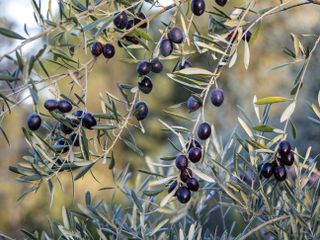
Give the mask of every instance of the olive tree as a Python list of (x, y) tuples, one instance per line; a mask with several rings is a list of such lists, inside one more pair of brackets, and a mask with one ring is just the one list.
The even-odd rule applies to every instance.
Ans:
[[(251, 49), (263, 28), (262, 21), (277, 14), (310, 5), (319, 6), (319, 0), (301, 0), (272, 1), (262, 4), (258, 1), (243, 1), (237, 6), (234, 1), (176, 0), (166, 7), (157, 1), (102, 0), (98, 1), (58, 0), (58, 14), (53, 13), (50, 0), (46, 16), (41, 11), (41, 1), (32, 0), (35, 18), (42, 31), (31, 37), (25, 27), (25, 33), (17, 33), (0, 27), (0, 35), (19, 40), (19, 44), (1, 57), (0, 62), (7, 61), (13, 66), (7, 73), (0, 76), (1, 121), (30, 97), (33, 101), (33, 110), (27, 118), (22, 130), (30, 153), (8, 168), (17, 175), (18, 182), (28, 186), (20, 200), (46, 185), (49, 189), (49, 198), (53, 201), (56, 187), (62, 187), (61, 174), (69, 173), (72, 183), (88, 174), (94, 175), (94, 167), (99, 161), (108, 166), (115, 187), (106, 187), (98, 190), (111, 194), (120, 193), (125, 199), (126, 204), (113, 201), (93, 201), (89, 192), (85, 194), (85, 205), (78, 204), (72, 209), (62, 208), (62, 222), (53, 220), (49, 224), (50, 231), (39, 230), (35, 232), (22, 230), (25, 239), (246, 239), (250, 238), (283, 239), (320, 239), (319, 217), (320, 205), (319, 195), (320, 189), (317, 156), (309, 147), (307, 152), (300, 152), (299, 147), (291, 145), (291, 139), (299, 137), (296, 126), (292, 118), (296, 110), (301, 88), (309, 83), (305, 77), (320, 42), (320, 33), (297, 34), (291, 33), (291, 44), (282, 51), (290, 61), (284, 64), (273, 66), (273, 70), (299, 65), (300, 70), (286, 96), (254, 96), (252, 107), (256, 118), (249, 117), (245, 111), (240, 111), (237, 125), (229, 132), (227, 141), (221, 141), (218, 130), (207, 117), (211, 110), (223, 111), (225, 98), (229, 95), (219, 85), (222, 73), (239, 64), (249, 72)], [(150, 113), (155, 112), (144, 99), (146, 94), (152, 95), (154, 74), (169, 79), (181, 87), (177, 93), (188, 92), (189, 98), (172, 106), (165, 106), (166, 119), (158, 119), (167, 135), (167, 141), (174, 154), (156, 159), (145, 157), (145, 166), (139, 170), (139, 177), (133, 180), (129, 164), (120, 169), (115, 167), (117, 163), (116, 146), (122, 144), (139, 156), (144, 157), (143, 146), (138, 145), (131, 130), (139, 130), (140, 136), (151, 130), (144, 127)], [(130, 68), (136, 68), (136, 75), (130, 83), (117, 82), (118, 91), (97, 91), (102, 111), (93, 113), (87, 107), (87, 93), (90, 77), (98, 61), (122, 61)], [(309, 104), (313, 113), (306, 109), (305, 124), (314, 124), (315, 129), (320, 123), (320, 95)], [(283, 108), (279, 127), (271, 124), (272, 115), (269, 110), (280, 103)], [(210, 67), (194, 67), (190, 59), (194, 54), (207, 58)], [(24, 55), (23, 48), (38, 39), (42, 39), (40, 48), (30, 55)], [(40, 100), (39, 93), (54, 85), (55, 98)], [(153, 24), (163, 14), (168, 14), (168, 22), (161, 22), (161, 29), (152, 29)], [(206, 16), (207, 30), (199, 29), (196, 18)], [(57, 83), (68, 80), (68, 93), (62, 94)], [(173, 71), (166, 72), (164, 65), (174, 62)], [(1, 125), (2, 136), (9, 144), (10, 138)], [(127, 57), (119, 59), (115, 56), (123, 51)], [(28, 89), (28, 96), (20, 95)], [(242, 229), (235, 230), (241, 222)], [(223, 231), (217, 231), (222, 223)], [(2, 238), (11, 238), (1, 233)], [(220, 214), (217, 220), (217, 210)]]

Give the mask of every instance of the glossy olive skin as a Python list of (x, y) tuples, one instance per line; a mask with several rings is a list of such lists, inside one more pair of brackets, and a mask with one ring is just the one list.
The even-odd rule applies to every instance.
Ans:
[(194, 191), (194, 192), (198, 191), (199, 187), (199, 183), (198, 180), (192, 177), (192, 178), (187, 179), (186, 183), (189, 190)]
[(115, 17), (113, 21), (114, 24), (117, 28), (122, 29), (126, 28), (128, 21), (128, 16), (126, 12), (123, 12), (119, 13), (115, 13), (114, 15)]
[(159, 60), (153, 60), (151, 63), (151, 71), (155, 73), (159, 73), (162, 72), (163, 68), (163, 63)]
[(213, 89), (210, 94), (210, 98), (211, 102), (213, 105), (218, 107), (222, 105), (224, 101), (224, 93), (222, 89), (216, 88), (217, 89)]
[(142, 80), (138, 82), (138, 87), (140, 91), (146, 94), (148, 94), (152, 91), (153, 87), (153, 85), (152, 81), (148, 76), (144, 76)]
[(191, 10), (193, 14), (197, 16), (201, 16), (205, 11), (206, 5), (204, 0), (192, 0), (191, 3)]
[(146, 103), (142, 101), (138, 102), (137, 102), (134, 107), (134, 114), (137, 120), (140, 121), (144, 120), (147, 117), (148, 113), (148, 107)]
[(27, 123), (28, 127), (31, 131), (35, 131), (39, 129), (41, 125), (42, 121), (41, 117), (39, 117), (41, 116), (35, 113), (33, 113), (29, 115), (27, 119)]
[(197, 130), (198, 136), (201, 140), (205, 140), (209, 138), (211, 134), (211, 129), (210, 125), (206, 122), (201, 123), (198, 127), (198, 132)]
[(280, 182), (285, 180), (287, 176), (286, 170), (284, 166), (276, 166), (274, 170), (274, 176), (276, 180), (280, 181)]
[(49, 99), (45, 101), (44, 106), (48, 111), (52, 111), (58, 109), (58, 101), (54, 99)]
[(189, 189), (183, 186), (184, 187), (179, 187), (176, 194), (177, 194), (177, 198), (179, 202), (183, 203), (187, 203), (190, 199), (191, 197), (191, 193)]
[(168, 36), (169, 40), (173, 42), (178, 44), (182, 43), (184, 39), (184, 35), (180, 28), (176, 27), (173, 28), (169, 31)]
[(226, 5), (227, 1), (228, 0), (215, 0), (215, 1), (219, 6), (223, 6), (222, 7)]
[(191, 162), (195, 163), (200, 161), (202, 156), (202, 152), (201, 148), (197, 147), (193, 147), (189, 150), (188, 155), (188, 157)]
[(291, 151), (291, 146), (289, 142), (285, 140), (284, 140), (279, 143), (278, 152), (281, 157), (286, 157)]
[(188, 160), (186, 156), (184, 155), (180, 155), (176, 157), (175, 163), (177, 168), (181, 170), (182, 170), (188, 167)]
[(110, 59), (115, 55), (115, 49), (113, 45), (111, 44), (106, 44), (103, 48), (103, 54), (105, 58)]
[(146, 74), (150, 73), (151, 69), (151, 63), (147, 61), (142, 61), (136, 66), (136, 70), (138, 74), (142, 76), (143, 75), (148, 75)]
[(186, 182), (188, 179), (192, 177), (192, 173), (191, 169), (187, 168), (183, 169), (182, 169), (180, 173), (180, 178), (182, 182)]
[(62, 99), (58, 102), (58, 110), (62, 113), (67, 113), (71, 111), (72, 109), (72, 105), (68, 100)]
[(92, 55), (95, 55), (93, 56), (97, 57), (101, 55), (103, 51), (103, 47), (102, 43), (98, 42), (94, 42), (96, 43), (93, 43), (91, 47), (91, 51)]
[(273, 165), (275, 164), (269, 163), (264, 163), (261, 168), (261, 175), (265, 178), (269, 178), (273, 175), (275, 166)]
[(193, 112), (199, 109), (202, 105), (202, 103), (198, 101), (195, 97), (191, 96), (190, 96), (187, 101), (187, 107), (191, 113), (192, 112)]
[(173, 46), (172, 42), (168, 39), (163, 39), (160, 44), (160, 52), (163, 57), (167, 57), (167, 56), (171, 55), (171, 54), (173, 51)]
[(96, 124), (97, 126), (97, 122), (94, 116), (90, 113), (85, 113), (82, 119), (82, 125), (88, 129), (92, 129), (92, 126), (93, 128)]
[(294, 162), (294, 155), (292, 151), (290, 151), (287, 155), (283, 156), (281, 156), (278, 158), (279, 160), (283, 165), (292, 166)]

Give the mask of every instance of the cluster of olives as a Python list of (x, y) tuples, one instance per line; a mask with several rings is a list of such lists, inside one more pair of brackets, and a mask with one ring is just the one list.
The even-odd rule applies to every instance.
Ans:
[[(69, 149), (69, 145), (76, 146), (80, 146), (80, 142), (79, 135), (73, 130), (81, 124), (83, 126), (88, 129), (90, 129), (98, 123), (95, 118), (91, 113), (80, 110), (77, 110), (72, 113), (72, 117), (65, 117), (59, 124), (59, 129), (64, 135), (68, 135), (68, 138), (62, 138), (58, 139), (54, 145), (55, 149), (61, 153), (66, 153)], [(49, 112), (54, 111), (58, 111), (63, 114), (71, 112), (73, 107), (71, 103), (67, 99), (62, 99), (58, 101), (54, 99), (49, 99), (45, 101), (44, 106)], [(39, 129), (41, 125), (42, 121), (40, 115), (36, 114), (37, 113), (33, 113), (28, 116), (27, 121), (28, 126), (31, 131), (35, 131)]]
[[(199, 162), (202, 156), (202, 150), (201, 146), (199, 142), (195, 140), (191, 140), (186, 147), (188, 154), (188, 156), (182, 154), (176, 157), (176, 166), (180, 171), (180, 181), (173, 181), (169, 186), (168, 193), (172, 192), (173, 190), (177, 188), (175, 195), (181, 203), (186, 203), (190, 200), (191, 196), (191, 191), (196, 191), (199, 189), (199, 185), (198, 180), (192, 177), (192, 171), (188, 167), (188, 160), (194, 163)], [(224, 100), (224, 93), (222, 89), (216, 88), (211, 91), (210, 96), (211, 101), (213, 105), (218, 107), (222, 105)], [(199, 124), (197, 131), (198, 139), (205, 140), (209, 138), (211, 134), (211, 127), (209, 123), (205, 122)], [(194, 96), (190, 96), (187, 102), (187, 106), (191, 113), (192, 112), (198, 110), (202, 105), (201, 99)], [(178, 182), (180, 183), (177, 189)]]
[[(138, 63), (136, 69), (137, 73), (143, 78), (138, 82), (138, 87), (141, 92), (145, 94), (149, 94), (152, 90), (153, 88), (153, 84), (151, 78), (146, 74), (148, 74), (152, 71), (154, 73), (159, 73), (163, 70), (163, 66), (162, 62), (158, 59), (155, 59), (150, 62), (145, 60), (144, 60)], [(134, 114), (137, 120), (140, 121), (146, 118), (148, 114), (148, 107), (146, 103), (142, 101), (140, 101), (135, 104), (134, 109)]]
[(168, 35), (168, 38), (163, 38), (160, 43), (160, 52), (162, 56), (166, 57), (170, 55), (173, 51), (173, 44), (179, 44), (183, 43), (184, 39), (184, 35), (182, 31), (179, 27), (175, 27), (171, 29), (170, 30), (167, 35)]
[[(222, 105), (224, 100), (224, 93), (222, 89), (216, 88), (212, 90), (210, 94), (210, 98), (211, 102), (213, 105), (218, 107)], [(201, 140), (205, 140), (210, 137), (211, 133), (211, 129), (210, 124), (206, 123), (208, 122), (202, 122), (198, 127), (198, 136)], [(192, 112), (197, 111), (202, 105), (202, 101), (198, 97), (192, 96), (190, 96), (187, 101), (187, 107), (191, 113)]]
[[(135, 25), (146, 19), (146, 17), (144, 13), (143, 12), (139, 12), (137, 13), (135, 18), (131, 19), (129, 19), (127, 13), (123, 11), (122, 12), (114, 14), (114, 18), (113, 22), (114, 24), (117, 28), (122, 30), (123, 29), (129, 30), (130, 29)], [(128, 36), (128, 35), (123, 38), (127, 41), (134, 44), (138, 44), (139, 43), (139, 39), (137, 37), (133, 36)], [(147, 23), (145, 23), (138, 27), (141, 28), (145, 28), (147, 27)], [(120, 42), (118, 42), (119, 46), (122, 47), (122, 43)]]
[[(119, 29), (129, 29), (143, 20), (147, 17), (143, 14), (145, 13), (140, 12), (136, 14), (136, 18), (132, 19), (129, 20), (127, 13), (123, 11), (124, 12), (116, 13), (115, 12), (113, 22), (115, 26)], [(115, 49), (113, 45), (109, 43), (108, 43), (104, 45), (103, 44), (99, 42), (94, 42), (91, 47), (91, 54), (97, 57), (103, 54), (105, 58), (110, 59), (115, 55)], [(137, 37), (133, 36), (125, 36), (124, 39), (132, 43), (137, 44), (139, 43), (139, 39)], [(145, 28), (147, 27), (147, 23), (140, 25), (140, 28)], [(120, 47), (122, 47), (122, 43), (118, 42)]]
[(294, 161), (294, 155), (292, 151), (291, 150), (291, 146), (289, 142), (285, 140), (284, 140), (279, 143), (278, 152), (278, 156), (277, 160), (270, 163), (264, 163), (261, 168), (261, 175), (266, 178), (270, 178), (273, 174), (275, 178), (275, 179), (279, 181), (283, 181), (286, 179), (287, 175), (286, 171), (285, 166), (289, 166), (293, 165)]
[[(199, 142), (193, 139), (187, 143), (186, 148), (188, 153), (187, 156), (182, 154), (177, 156), (175, 162), (176, 166), (180, 171), (180, 181), (175, 180), (170, 184), (168, 190), (168, 194), (175, 190), (177, 192), (173, 195), (177, 197), (178, 201), (182, 203), (186, 203), (190, 200), (191, 196), (191, 191), (197, 192), (199, 188), (199, 183), (197, 179), (192, 176), (192, 169), (188, 168), (188, 164), (189, 160), (194, 163), (196, 163), (200, 161), (202, 157), (202, 148)], [(177, 187), (179, 181), (179, 185), (177, 189)]]
[(96, 57), (100, 56), (103, 52), (104, 57), (107, 59), (111, 59), (115, 54), (115, 49), (113, 45), (108, 43), (108, 44), (103, 45), (103, 44), (99, 42), (96, 42), (92, 44), (91, 49), (91, 53)]

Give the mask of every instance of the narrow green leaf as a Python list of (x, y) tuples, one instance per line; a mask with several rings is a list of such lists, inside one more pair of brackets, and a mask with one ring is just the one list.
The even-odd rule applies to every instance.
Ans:
[(274, 128), (268, 125), (257, 125), (253, 126), (253, 129), (257, 131), (268, 132), (273, 132)]
[(94, 164), (95, 163), (92, 163), (88, 165), (81, 168), (80, 168), (79, 172), (75, 175), (73, 179), (76, 180), (80, 179), (82, 177), (91, 169)]
[(24, 40), (25, 38), (18, 34), (8, 29), (0, 27), (0, 34), (9, 38), (20, 39), (20, 40)]
[(270, 104), (284, 102), (289, 101), (289, 99), (284, 97), (274, 96), (272, 97), (268, 97), (260, 99), (255, 102), (255, 104), (260, 105)]
[(10, 82), (20, 80), (20, 78), (8, 75), (0, 75), (0, 81), (6, 81)]

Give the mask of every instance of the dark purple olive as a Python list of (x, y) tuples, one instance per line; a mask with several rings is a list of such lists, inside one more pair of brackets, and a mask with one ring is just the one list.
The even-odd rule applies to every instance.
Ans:
[(188, 179), (192, 177), (192, 173), (191, 169), (187, 168), (183, 169), (182, 169), (180, 173), (180, 178), (182, 182), (186, 182)]
[(37, 113), (33, 113), (29, 115), (27, 119), (27, 123), (28, 127), (31, 131), (35, 131), (39, 129), (41, 125), (42, 120), (41, 119), (40, 115), (36, 114)]
[(151, 71), (155, 73), (160, 73), (163, 69), (163, 65), (161, 61), (159, 60), (153, 60), (151, 63)]
[(54, 99), (49, 99), (45, 101), (44, 106), (48, 111), (52, 111), (57, 109), (58, 107), (58, 101)]
[(115, 49), (113, 45), (111, 44), (106, 44), (103, 48), (103, 54), (105, 58), (110, 59), (115, 55)]
[(199, 183), (198, 180), (192, 177), (188, 179), (187, 179), (186, 183), (189, 190), (194, 191), (194, 192), (198, 191), (199, 187)]
[(151, 70), (151, 63), (147, 61), (141, 61), (141, 63), (140, 61), (136, 67), (136, 70), (139, 75), (147, 75)]
[(285, 140), (284, 140), (280, 142), (279, 145), (278, 151), (280, 156), (283, 157), (287, 156), (291, 151), (291, 146), (289, 142)]
[(205, 11), (206, 5), (204, 0), (192, 0), (191, 3), (191, 10), (193, 14), (197, 16), (201, 16)]
[(264, 163), (261, 168), (261, 175), (265, 178), (269, 178), (273, 175), (274, 171), (274, 165), (271, 163)]
[(134, 107), (134, 115), (138, 121), (142, 121), (143, 120), (147, 117), (148, 113), (148, 107), (146, 103), (142, 101), (138, 102), (137, 102)]
[(210, 125), (206, 122), (201, 123), (198, 127), (198, 132), (197, 130), (198, 136), (199, 138), (203, 140), (205, 140), (210, 137), (211, 133), (211, 129)]
[(176, 166), (177, 168), (181, 170), (187, 168), (188, 166), (188, 160), (186, 156), (184, 155), (180, 155), (176, 157), (176, 162), (175, 160)]
[(289, 166), (293, 165), (294, 161), (294, 155), (292, 151), (290, 151), (287, 155), (283, 156), (281, 156), (278, 158), (281, 163), (281, 164)]
[(287, 175), (286, 170), (284, 166), (277, 166), (278, 167), (275, 167), (274, 172), (274, 176), (279, 182), (280, 180), (280, 182), (285, 180)]
[(114, 18), (113, 22), (116, 27), (120, 29), (124, 29), (127, 25), (128, 21), (128, 16), (126, 12), (122, 12), (120, 13), (116, 13), (114, 14), (115, 18)]
[(172, 42), (168, 39), (162, 39), (162, 40), (160, 44), (160, 52), (162, 56), (166, 57), (170, 55), (171, 54), (173, 50), (173, 46)]
[(191, 113), (192, 112), (193, 112), (199, 109), (202, 105), (202, 103), (197, 100), (199, 99), (194, 98), (196, 97), (190, 96), (187, 101), (187, 107)]
[(82, 119), (82, 125), (88, 129), (92, 129), (92, 126), (93, 128), (96, 124), (97, 126), (97, 122), (94, 116), (90, 113), (85, 113)]
[(200, 161), (202, 156), (202, 152), (201, 148), (197, 147), (193, 147), (189, 150), (188, 154), (189, 160), (193, 162), (194, 163), (198, 162)]
[(68, 100), (62, 99), (58, 102), (58, 108), (61, 113), (67, 113), (71, 111), (72, 109), (72, 105)]
[(216, 88), (211, 91), (210, 98), (213, 105), (218, 107), (222, 105), (224, 100), (224, 93), (222, 89)]
[(183, 186), (181, 187), (179, 187), (176, 194), (177, 194), (177, 199), (180, 200), (178, 201), (182, 203), (186, 203), (190, 200), (191, 196), (191, 193), (189, 189)]
[(97, 58), (103, 51), (103, 47), (102, 43), (98, 42), (94, 42), (96, 43), (93, 43), (91, 47), (91, 51), (92, 55), (96, 56)]
[(228, 0), (215, 0), (216, 4), (218, 4), (218, 5), (223, 7), (224, 6), (226, 5), (227, 1)]
[(176, 27), (175, 27), (171, 29), (168, 34), (168, 38), (173, 42), (179, 44), (183, 42), (184, 38), (183, 32), (182, 32), (180, 28)]
[(138, 87), (140, 91), (146, 94), (149, 94), (152, 90), (153, 86), (152, 81), (148, 76), (144, 76), (142, 80), (138, 82)]

